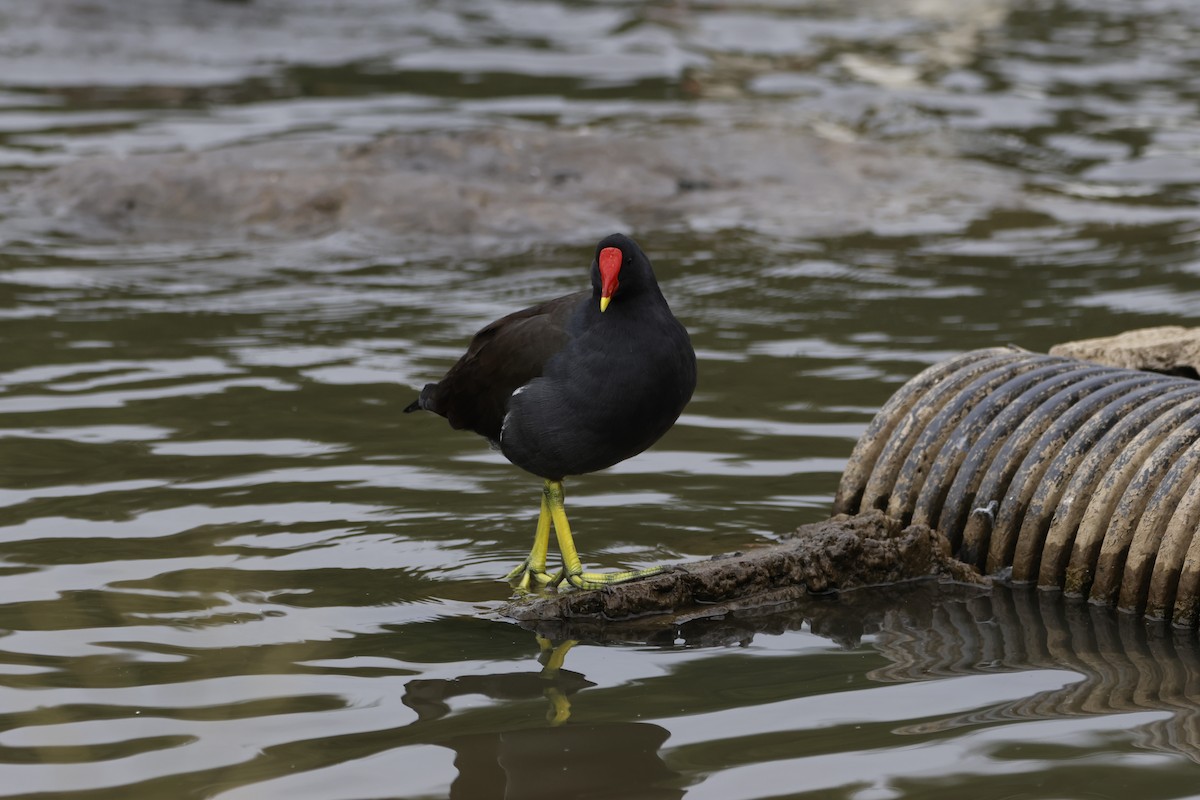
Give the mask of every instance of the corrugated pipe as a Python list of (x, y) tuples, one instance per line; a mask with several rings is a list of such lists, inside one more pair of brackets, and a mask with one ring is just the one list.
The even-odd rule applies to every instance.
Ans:
[(1094, 364), (1069, 358), (999, 348), (969, 352), (930, 367), (903, 386), (883, 407), (857, 444), (846, 467), (835, 502), (835, 514), (879, 509), (908, 523), (924, 523), (945, 533), (960, 559), (992, 574), (1010, 569), (1013, 583), (1031, 583), (1192, 628), (1200, 615), (1200, 399), (1200, 381)]

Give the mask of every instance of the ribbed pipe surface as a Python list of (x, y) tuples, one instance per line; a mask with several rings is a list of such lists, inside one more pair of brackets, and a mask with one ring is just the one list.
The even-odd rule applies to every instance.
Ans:
[(1031, 583), (1183, 626), (1195, 627), (1200, 611), (1200, 382), (1004, 348), (973, 351), (930, 367), (907, 383), (886, 403), (860, 439), (847, 464), (835, 501), (835, 514), (880, 509), (907, 522), (924, 523), (945, 533), (959, 558), (991, 573), (1010, 568), (1014, 582)]

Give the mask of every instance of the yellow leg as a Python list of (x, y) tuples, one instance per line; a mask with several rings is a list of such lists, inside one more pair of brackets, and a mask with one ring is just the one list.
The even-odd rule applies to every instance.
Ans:
[(543, 492), (544, 503), (548, 504), (563, 562), (563, 570), (550, 580), (549, 585), (556, 586), (564, 580), (577, 588), (584, 589), (595, 589), (656, 574), (662, 571), (662, 567), (654, 567), (646, 569), (613, 573), (583, 573), (581, 561), (574, 543), (565, 511), (563, 486), (561, 482), (546, 480)]
[(554, 677), (562, 668), (567, 654), (575, 645), (579, 644), (579, 640), (565, 640), (556, 645), (550, 640), (541, 636), (535, 636), (539, 649), (538, 661), (543, 665), (542, 677)]
[(546, 571), (546, 562), (549, 545), (549, 535), (551, 524), (551, 514), (544, 491), (533, 546), (530, 553), (522, 563), (515, 568), (506, 576), (506, 580), (520, 591), (528, 591), (546, 586), (552, 579)]

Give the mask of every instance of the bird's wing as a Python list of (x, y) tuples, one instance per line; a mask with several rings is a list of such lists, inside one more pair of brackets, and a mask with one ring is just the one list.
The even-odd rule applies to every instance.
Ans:
[(497, 441), (512, 392), (542, 374), (546, 362), (564, 347), (568, 339), (567, 326), (573, 311), (591, 292), (583, 291), (515, 312), (487, 325), (474, 336), (466, 352), (431, 391), (425, 408), (446, 417), (455, 429), (471, 429), (493, 441)]

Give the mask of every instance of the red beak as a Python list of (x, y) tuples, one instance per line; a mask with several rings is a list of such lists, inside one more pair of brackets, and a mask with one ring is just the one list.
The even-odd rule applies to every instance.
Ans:
[(623, 259), (623, 252), (617, 247), (608, 247), (601, 250), (598, 256), (598, 262), (601, 279), (601, 289), (600, 308), (601, 312), (605, 311), (619, 285), (618, 278)]

